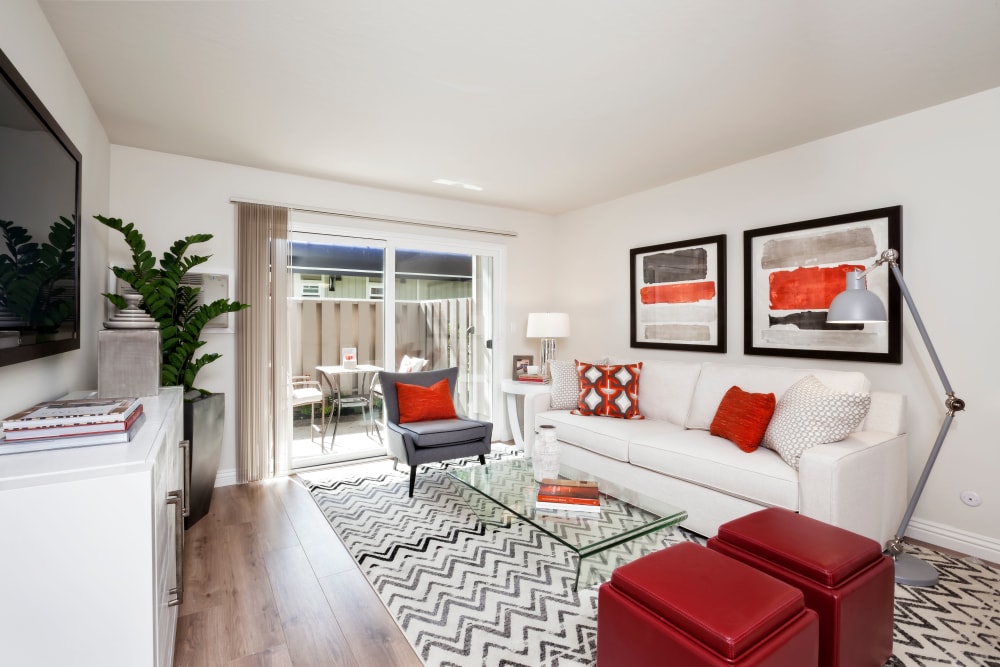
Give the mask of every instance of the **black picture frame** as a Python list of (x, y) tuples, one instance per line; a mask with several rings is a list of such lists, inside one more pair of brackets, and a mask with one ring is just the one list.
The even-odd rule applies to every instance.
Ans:
[(869, 289), (881, 298), (887, 307), (888, 322), (869, 324), (829, 324), (825, 321), (829, 300), (844, 289), (846, 272), (855, 268), (869, 269), (884, 249), (892, 248), (901, 252), (902, 234), (902, 206), (887, 207), (744, 231), (744, 354), (898, 364), (902, 362), (902, 301), (899, 286), (886, 269), (875, 270), (867, 276)]
[(630, 346), (634, 348), (664, 349), (720, 353), (726, 353), (726, 234), (630, 249)]

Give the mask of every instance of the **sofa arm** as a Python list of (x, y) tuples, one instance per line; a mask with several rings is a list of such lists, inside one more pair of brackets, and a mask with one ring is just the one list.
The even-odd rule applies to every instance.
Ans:
[(894, 534), (905, 510), (907, 485), (906, 434), (898, 435), (875, 431), (860, 431), (842, 441), (813, 447), (805, 451), (800, 459), (799, 480), (799, 503), (800, 513), (869, 537), (884, 545)]

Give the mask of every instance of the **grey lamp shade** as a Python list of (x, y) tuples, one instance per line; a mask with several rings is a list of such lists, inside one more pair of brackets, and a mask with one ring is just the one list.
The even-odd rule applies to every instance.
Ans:
[(884, 305), (878, 296), (867, 290), (865, 278), (861, 271), (856, 270), (846, 274), (846, 289), (835, 297), (830, 305), (827, 316), (827, 323), (849, 323), (882, 322), (887, 321), (887, 315)]

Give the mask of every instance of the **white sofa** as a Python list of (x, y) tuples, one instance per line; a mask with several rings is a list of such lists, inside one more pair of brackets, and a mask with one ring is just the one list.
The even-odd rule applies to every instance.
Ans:
[[(644, 361), (639, 384), (639, 406), (643, 421), (575, 415), (569, 410), (550, 410), (548, 393), (531, 397), (536, 426), (555, 426), (563, 464), (684, 509), (689, 517), (681, 525), (704, 536), (715, 535), (720, 524), (765, 507), (782, 507), (856, 532), (884, 544), (895, 533), (905, 508), (907, 475), (904, 395), (873, 391), (863, 373), (735, 364)], [(729, 441), (709, 434), (709, 427), (726, 390), (735, 385), (748, 392), (773, 392), (778, 400), (789, 387), (810, 373), (834, 391), (871, 392), (871, 408), (860, 429), (842, 441), (809, 448), (801, 457), (799, 471), (786, 464), (774, 451), (762, 447), (748, 454)]]

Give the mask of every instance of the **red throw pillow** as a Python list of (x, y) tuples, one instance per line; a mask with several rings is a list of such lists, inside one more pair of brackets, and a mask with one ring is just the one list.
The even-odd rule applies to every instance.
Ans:
[(725, 394), (710, 426), (710, 433), (724, 438), (733, 442), (742, 450), (749, 453), (754, 451), (759, 447), (775, 409), (776, 401), (773, 393), (749, 393), (734, 385)]
[(629, 419), (644, 419), (639, 410), (639, 378), (643, 362), (625, 365), (602, 365), (577, 362), (577, 368), (580, 381), (580, 391), (577, 409), (572, 413), (582, 415), (593, 415)]
[(403, 423), (457, 418), (448, 380), (447, 378), (427, 387), (396, 382), (396, 386), (400, 416), (399, 423)]

